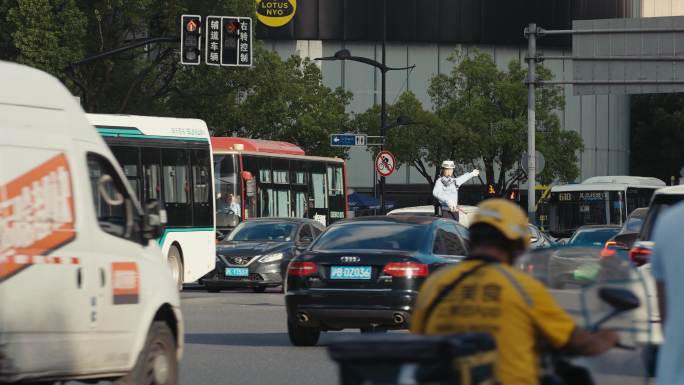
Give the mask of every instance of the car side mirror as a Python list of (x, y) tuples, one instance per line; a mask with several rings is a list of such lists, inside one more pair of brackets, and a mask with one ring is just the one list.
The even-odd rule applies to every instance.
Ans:
[(621, 288), (613, 288), (606, 287), (599, 289), (598, 293), (601, 300), (612, 306), (617, 311), (623, 312), (635, 309), (640, 306), (640, 300), (632, 291)]
[(143, 238), (147, 240), (158, 239), (162, 234), (162, 230), (167, 221), (167, 215), (166, 210), (162, 209), (158, 200), (150, 200), (145, 204), (144, 211), (145, 211), (144, 216), (142, 234)]

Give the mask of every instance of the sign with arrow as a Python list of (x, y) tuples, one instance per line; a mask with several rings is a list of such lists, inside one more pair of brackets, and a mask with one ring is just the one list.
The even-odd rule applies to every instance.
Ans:
[(330, 145), (334, 147), (342, 147), (363, 146), (367, 146), (367, 135), (355, 134), (333, 134), (329, 137), (331, 137)]

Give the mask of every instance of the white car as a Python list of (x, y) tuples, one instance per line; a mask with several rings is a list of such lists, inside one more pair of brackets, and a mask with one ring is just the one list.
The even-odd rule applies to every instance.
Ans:
[(656, 285), (651, 273), (650, 257), (655, 245), (652, 240), (652, 233), (656, 222), (660, 215), (664, 212), (671, 206), (684, 200), (684, 185), (663, 188), (656, 191), (653, 197), (639, 234), (629, 254), (630, 259), (638, 268), (645, 282), (647, 291), (647, 298), (642, 298), (642, 303), (649, 305), (647, 306), (642, 306), (640, 312), (648, 312), (652, 329), (652, 338), (648, 341), (642, 341), (654, 345), (661, 345), (663, 341), (663, 337), (661, 327), (661, 322), (657, 301)]
[[(391, 211), (386, 215), (435, 215), (434, 206), (431, 205), (427, 206), (418, 206), (402, 208), (396, 209)], [(459, 221), (463, 226), (468, 227), (472, 218), (477, 211), (478, 210), (476, 206), (460, 205), (458, 207), (460, 212)]]
[(178, 291), (155, 238), (160, 235), (163, 213), (151, 203), (144, 213), (116, 160), (71, 94), (57, 79), (43, 72), (13, 63), (0, 62), (0, 183), (0, 383), (27, 382), (49, 382), (66, 380), (119, 379), (122, 384), (147, 384), (176, 385), (183, 344), (183, 325)]

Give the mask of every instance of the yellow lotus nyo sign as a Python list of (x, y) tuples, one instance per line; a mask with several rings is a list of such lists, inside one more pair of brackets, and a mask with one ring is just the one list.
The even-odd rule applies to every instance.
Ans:
[(269, 27), (280, 27), (285, 25), (291, 21), (295, 14), (296, 10), (296, 0), (256, 0), (257, 10), (257, 17), (260, 22)]

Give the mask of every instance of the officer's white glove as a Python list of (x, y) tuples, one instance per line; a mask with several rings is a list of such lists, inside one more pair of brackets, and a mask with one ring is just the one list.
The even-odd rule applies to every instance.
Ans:
[(477, 169), (476, 169), (472, 171), (471, 174), (474, 177), (476, 177), (480, 175), (480, 171)]

